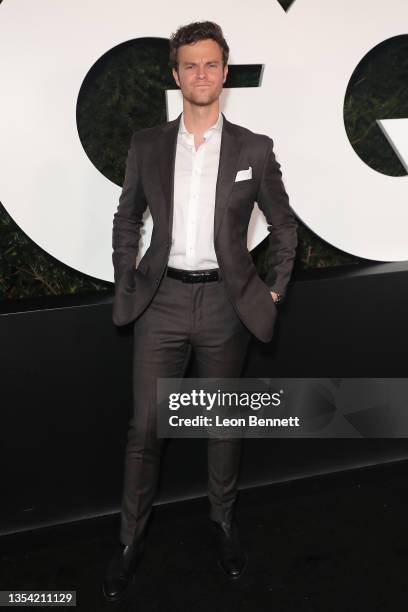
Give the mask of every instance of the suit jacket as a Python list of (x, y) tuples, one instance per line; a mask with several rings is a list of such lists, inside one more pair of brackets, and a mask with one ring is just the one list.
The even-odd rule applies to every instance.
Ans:
[[(270, 294), (271, 289), (284, 295), (290, 278), (297, 242), (297, 224), (283, 182), (279, 164), (275, 158), (272, 139), (230, 122), (223, 116), (219, 168), (217, 177), (214, 222), (214, 247), (229, 297), (240, 319), (257, 338), (264, 342), (271, 341), (277, 316), (277, 308)], [(167, 267), (172, 237), (174, 170), (180, 117), (161, 126), (139, 130), (132, 135), (127, 161), (125, 179), (117, 210), (114, 215), (112, 237), (115, 292), (113, 307), (113, 322), (120, 326), (135, 320), (149, 305), (156, 292)], [(269, 257), (271, 265), (264, 282), (259, 275), (247, 247), (247, 231), (255, 200), (267, 219), (269, 234)], [(148, 206), (153, 220), (151, 243), (136, 269), (136, 260), (144, 212)], [(237, 172), (252, 166), (252, 179), (235, 182)]]

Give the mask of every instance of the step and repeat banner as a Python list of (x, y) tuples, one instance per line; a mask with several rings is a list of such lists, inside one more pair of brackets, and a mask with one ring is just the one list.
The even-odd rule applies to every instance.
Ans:
[[(382, 145), (400, 164), (398, 176), (376, 169), (351, 138), (344, 121), (347, 88), (366, 55), (395, 42), (408, 49), (408, 6), (405, 0), (381, 1), (296, 0), (283, 8), (277, 0), (259, 0), (252, 3), (208, 1), (201, 9), (184, 0), (171, 4), (161, 0), (150, 3), (122, 0), (112, 3), (89, 0), (83, 3), (48, 0), (4, 0), (0, 6), (0, 70), (2, 85), (0, 124), (0, 199), (8, 213), (29, 238), (55, 259), (80, 272), (105, 281), (113, 281), (111, 238), (113, 215), (117, 206), (121, 187), (94, 165), (92, 152), (85, 149), (78, 130), (77, 113), (78, 96), (88, 73), (111, 51), (132, 41), (166, 41), (179, 25), (193, 21), (209, 19), (221, 24), (230, 48), (230, 67), (261, 66), (257, 87), (224, 87), (221, 108), (229, 120), (272, 137), (293, 208), (302, 222), (330, 245), (357, 257), (384, 262), (408, 260), (407, 222), (408, 154), (407, 83), (400, 83), (397, 99), (404, 104), (391, 104), (384, 116), (374, 116), (367, 130), (377, 127), (383, 135)], [(267, 236), (266, 221), (255, 204), (248, 236), (248, 247), (252, 249)], [(167, 120), (175, 118), (182, 110), (181, 94), (172, 84), (165, 88)], [(148, 248), (152, 229), (151, 218), (147, 210), (139, 257)]]

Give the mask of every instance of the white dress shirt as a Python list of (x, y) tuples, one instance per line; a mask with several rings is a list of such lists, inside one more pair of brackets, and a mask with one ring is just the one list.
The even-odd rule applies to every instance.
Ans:
[(194, 135), (188, 132), (184, 123), (184, 114), (181, 115), (176, 150), (174, 185), (174, 202), (172, 236), (172, 242), (168, 263), (170, 267), (187, 270), (197, 270), (219, 268), (214, 247), (214, 226), (215, 196), (219, 162), (223, 118), (220, 112), (217, 122), (202, 134), (205, 140), (196, 151), (194, 140)]

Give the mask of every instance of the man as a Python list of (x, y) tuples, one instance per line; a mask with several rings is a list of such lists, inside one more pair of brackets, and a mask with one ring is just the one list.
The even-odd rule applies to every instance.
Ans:
[[(211, 22), (200, 22), (181, 27), (170, 39), (170, 51), (174, 78), (183, 95), (183, 112), (174, 122), (133, 133), (128, 156), (125, 180), (113, 224), (113, 260), (115, 275), (114, 323), (121, 326), (134, 320), (134, 349), (133, 372), (134, 413), (130, 423), (126, 453), (120, 536), (120, 543), (106, 571), (103, 589), (108, 601), (117, 601), (127, 591), (144, 548), (144, 535), (155, 494), (163, 439), (156, 436), (156, 382), (159, 377), (183, 377), (193, 348), (200, 377), (239, 377), (251, 334), (264, 342), (271, 341), (277, 313), (275, 303), (283, 299), (290, 276), (297, 242), (296, 223), (273, 151), (273, 140), (229, 122), (219, 111), (219, 98), (227, 76), (229, 49), (219, 26)], [(211, 523), (220, 547), (220, 565), (229, 579), (239, 579), (248, 561), (240, 545), (234, 510), (242, 439), (212, 438), (208, 440), (208, 491)], [(264, 283), (259, 276), (247, 248), (247, 230), (255, 200), (269, 222), (271, 267)], [(135, 269), (143, 214), (148, 205), (154, 224), (150, 247)]]

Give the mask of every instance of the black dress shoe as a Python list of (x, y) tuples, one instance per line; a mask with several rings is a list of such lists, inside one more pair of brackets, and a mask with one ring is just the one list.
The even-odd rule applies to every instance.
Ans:
[(211, 520), (218, 544), (220, 554), (219, 565), (229, 580), (236, 580), (241, 577), (248, 563), (248, 557), (243, 551), (239, 539), (237, 520), (233, 519), (230, 521), (218, 522)]
[(106, 571), (103, 583), (103, 593), (107, 601), (112, 602), (118, 601), (126, 596), (134, 580), (136, 567), (144, 551), (144, 540), (140, 540), (137, 544), (133, 543), (129, 545), (119, 544), (116, 549), (113, 556), (110, 561)]

